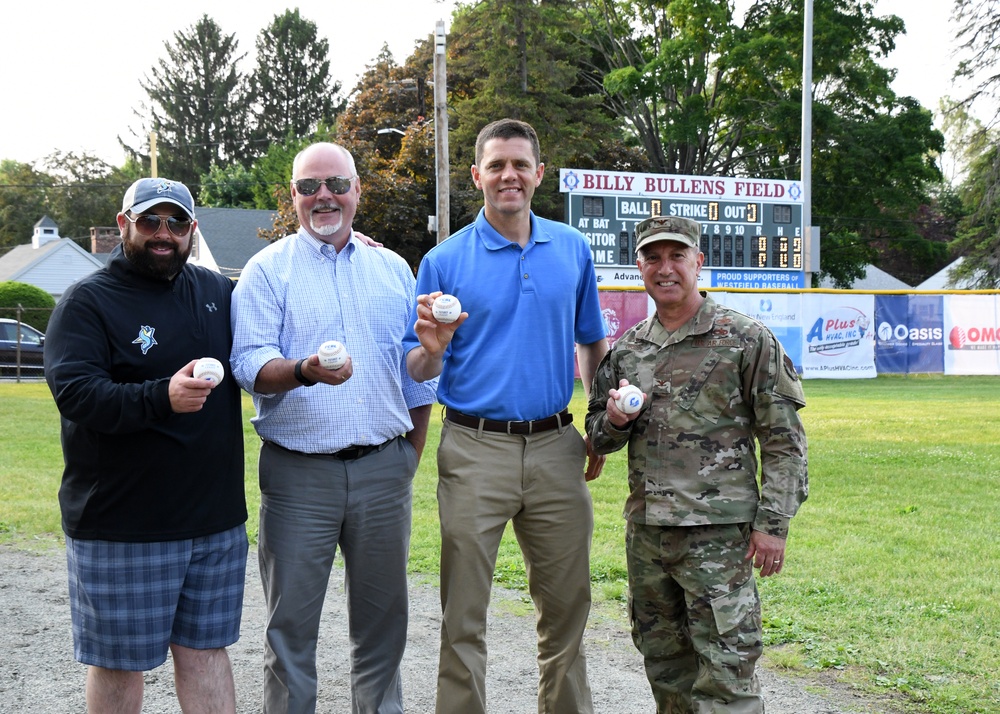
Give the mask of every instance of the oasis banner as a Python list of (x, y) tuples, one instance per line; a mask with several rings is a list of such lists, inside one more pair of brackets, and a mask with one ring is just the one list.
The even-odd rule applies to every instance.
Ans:
[(878, 295), (875, 302), (876, 328), (876, 369), (879, 374), (943, 373), (944, 369), (944, 358), (943, 297), (938, 295)]

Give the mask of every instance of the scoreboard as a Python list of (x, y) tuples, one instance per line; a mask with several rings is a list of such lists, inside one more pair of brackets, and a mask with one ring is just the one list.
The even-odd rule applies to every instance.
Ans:
[(634, 284), (636, 276), (635, 227), (643, 218), (658, 215), (687, 217), (701, 223), (700, 248), (705, 257), (703, 269), (713, 286), (753, 286), (755, 278), (763, 281), (762, 287), (802, 287), (807, 266), (802, 220), (802, 190), (799, 182), (725, 177), (680, 176), (570, 169), (560, 171), (560, 190), (566, 194), (566, 222), (579, 229), (588, 239), (599, 275), (622, 275), (624, 284)]

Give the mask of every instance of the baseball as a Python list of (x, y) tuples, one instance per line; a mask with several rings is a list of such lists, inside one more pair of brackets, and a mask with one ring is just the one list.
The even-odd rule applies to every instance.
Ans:
[(632, 414), (640, 410), (644, 403), (645, 396), (638, 387), (630, 384), (618, 389), (619, 396), (615, 403), (618, 409), (626, 414)]
[(333, 370), (341, 368), (346, 362), (348, 357), (348, 353), (345, 346), (341, 343), (334, 340), (330, 340), (321, 344), (318, 350), (318, 354), (320, 365), (327, 369)]
[(436, 298), (432, 306), (432, 314), (436, 321), (443, 323), (451, 323), (458, 319), (462, 312), (462, 308), (461, 304), (457, 298), (451, 295), (444, 294)]
[(198, 360), (193, 369), (193, 375), (195, 378), (208, 380), (218, 384), (224, 379), (225, 371), (221, 362), (215, 358), (205, 357)]

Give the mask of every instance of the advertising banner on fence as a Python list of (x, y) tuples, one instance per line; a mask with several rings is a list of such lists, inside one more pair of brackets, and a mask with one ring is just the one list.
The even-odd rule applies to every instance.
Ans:
[(713, 293), (713, 298), (718, 302), (764, 323), (776, 336), (798, 372), (803, 373), (802, 348), (803, 338), (801, 313), (803, 296), (797, 293), (756, 294), (752, 293), (720, 293)]
[[(653, 310), (652, 303), (645, 291), (622, 291), (600, 290), (599, 295), (609, 346), (613, 346), (619, 337), (627, 330), (651, 314)], [(575, 377), (580, 379), (579, 363), (575, 361), (574, 368)]]
[(877, 295), (875, 304), (876, 328), (876, 367), (879, 374), (943, 373), (944, 369), (944, 357), (943, 298), (938, 295)]
[(944, 374), (961, 375), (992, 375), (1000, 373), (1000, 322), (998, 310), (998, 295), (945, 295), (944, 300), (944, 330), (946, 338), (944, 348)]
[[(879, 295), (855, 293), (767, 293), (712, 291), (714, 300), (764, 323), (774, 332), (803, 378), (870, 378), (880, 374), (907, 374), (1000, 375), (1000, 295), (987, 294), (927, 295)], [(652, 304), (645, 292), (601, 290), (600, 297), (609, 340), (612, 344), (629, 328), (652, 313)]]
[(616, 340), (627, 330), (651, 314), (653, 308), (647, 294), (643, 291), (624, 291), (618, 292), (602, 291), (599, 293), (609, 346), (613, 346)]
[(876, 374), (874, 350), (874, 295), (854, 294), (820, 294), (803, 301), (803, 328), (805, 332), (802, 361), (804, 378), (874, 378)]

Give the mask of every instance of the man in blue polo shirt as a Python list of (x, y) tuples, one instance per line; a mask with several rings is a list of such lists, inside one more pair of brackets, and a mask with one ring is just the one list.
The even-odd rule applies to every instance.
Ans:
[[(486, 712), (486, 616), (499, 544), (507, 522), (511, 520), (526, 562), (529, 589), (537, 612), (540, 712), (585, 714), (593, 710), (582, 642), (591, 602), (589, 560), (594, 515), (586, 481), (597, 477), (604, 463), (572, 424), (568, 406), (574, 387), (574, 344), (578, 345), (580, 373), (587, 391), (607, 346), (591, 252), (584, 236), (571, 227), (533, 215), (530, 201), (544, 174), (537, 137), (530, 124), (506, 118), (484, 127), (477, 140), (472, 179), (485, 198), (478, 219), (426, 254), (417, 275), (417, 321), (404, 340), (408, 370), (417, 381), (441, 375), (437, 399), (447, 408), (438, 453), (438, 493), (442, 540), (441, 591), (443, 614), (437, 697), (437, 713), (473, 714)], [(454, 323), (440, 323), (432, 317), (431, 304), (442, 293), (456, 295), (465, 310)]]

